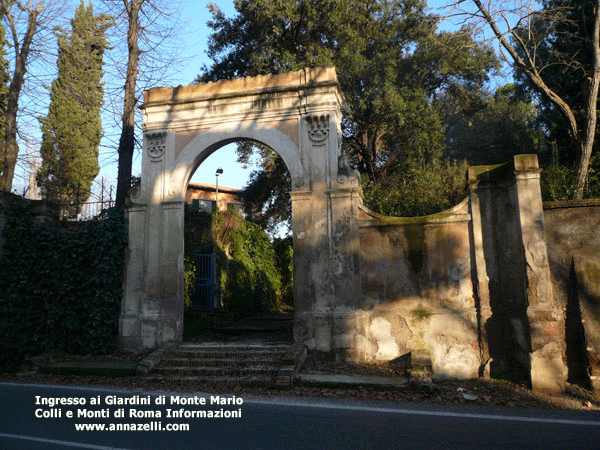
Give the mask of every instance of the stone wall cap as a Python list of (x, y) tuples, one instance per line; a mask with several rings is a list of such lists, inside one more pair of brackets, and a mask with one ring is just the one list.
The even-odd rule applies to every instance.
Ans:
[(180, 102), (191, 101), (206, 98), (225, 96), (232, 94), (275, 91), (312, 86), (327, 85), (340, 87), (335, 67), (320, 67), (279, 74), (264, 75), (212, 82), (193, 84), (187, 86), (169, 87), (158, 87), (144, 91), (144, 103), (141, 108), (153, 103), (159, 103), (176, 101)]
[(543, 202), (543, 210), (560, 209), (572, 208), (587, 207), (600, 207), (600, 198), (596, 198), (595, 199), (573, 200), (561, 201)]
[(462, 222), (469, 222), (471, 219), (471, 215), (468, 211), (468, 196), (459, 203), (450, 209), (440, 212), (425, 216), (411, 217), (395, 217), (385, 216), (375, 212), (363, 205), (359, 205), (359, 227), (380, 226), (408, 225), (425, 224), (436, 224)]
[(513, 156), (513, 161), (505, 163), (493, 165), (471, 166), (468, 169), (468, 179), (470, 183), (477, 182), (494, 182), (504, 180), (512, 180), (517, 175), (523, 173), (532, 173), (539, 174), (540, 171), (537, 154), (522, 154)]
[(515, 155), (513, 160), (514, 162), (514, 167), (515, 171), (520, 171), (535, 170), (539, 169), (538, 159), (537, 154), (521, 154), (519, 155)]
[(513, 175), (512, 165), (509, 163), (504, 163), (500, 164), (494, 165), (470, 166), (468, 169), (468, 178), (469, 182), (480, 181), (496, 181), (511, 178)]

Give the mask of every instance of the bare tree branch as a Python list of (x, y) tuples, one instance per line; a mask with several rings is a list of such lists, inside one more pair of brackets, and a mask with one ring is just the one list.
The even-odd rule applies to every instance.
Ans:
[[(505, 0), (507, 1), (474, 0), (470, 2), (476, 10), (468, 10), (465, 0), (460, 0), (451, 4), (453, 15), (465, 17), (465, 21), (476, 21), (480, 27), (487, 26), (498, 43), (506, 59), (518, 70), (525, 74), (530, 81), (541, 94), (556, 106), (568, 122), (570, 132), (576, 144), (578, 160), (578, 168), (577, 183), (574, 196), (577, 200), (582, 198), (596, 132), (596, 124), (598, 89), (600, 81), (600, 0), (594, 0), (594, 27), (592, 35), (585, 40), (585, 45), (589, 46), (593, 55), (594, 65), (592, 72), (585, 74), (583, 70), (582, 94), (585, 99), (585, 118), (579, 123), (573, 108), (560, 94), (549, 85), (544, 77), (544, 70), (559, 64), (571, 69), (583, 69), (581, 62), (577, 60), (578, 53), (574, 52), (569, 59), (562, 59), (558, 61), (544, 60), (538, 51), (544, 40), (549, 39), (558, 33), (555, 24), (565, 24), (568, 20), (563, 6), (542, 10), (535, 10), (533, 1)], [(543, 18), (547, 20), (546, 28), (542, 30), (533, 30), (533, 21)]]

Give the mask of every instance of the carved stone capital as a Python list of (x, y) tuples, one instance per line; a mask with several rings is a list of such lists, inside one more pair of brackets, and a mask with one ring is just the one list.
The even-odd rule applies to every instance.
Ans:
[(310, 139), (314, 145), (325, 145), (327, 139), (329, 135), (329, 115), (316, 115), (314, 116), (308, 116), (306, 119), (308, 123), (308, 134)]
[(147, 145), (147, 149), (148, 153), (152, 160), (160, 160), (163, 156), (165, 152), (166, 148), (166, 139), (167, 133), (163, 131), (158, 132), (146, 133)]

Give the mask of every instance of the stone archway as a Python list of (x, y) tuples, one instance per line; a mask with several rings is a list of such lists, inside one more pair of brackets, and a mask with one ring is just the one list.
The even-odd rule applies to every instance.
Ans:
[(292, 227), (294, 242), (294, 265), (295, 339), (319, 351), (332, 352), (332, 311), (357, 300), (361, 296), (357, 215), (360, 198), (359, 178), (356, 172), (349, 169), (341, 152), (341, 103), (343, 99), (334, 68), (318, 68), (277, 75), (254, 77), (174, 88), (156, 88), (145, 92), (142, 108), (144, 133), (141, 183), (131, 192), (128, 210), (129, 226), (129, 255), (126, 271), (124, 296), (120, 319), (120, 347), (125, 350), (138, 351), (181, 339), (183, 326), (183, 227), (185, 192), (190, 178), (197, 167), (214, 151), (228, 142), (250, 139), (267, 144), (282, 157), (292, 177)]

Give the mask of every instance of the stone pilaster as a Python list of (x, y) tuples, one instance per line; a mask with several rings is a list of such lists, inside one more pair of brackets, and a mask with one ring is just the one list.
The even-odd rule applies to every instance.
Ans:
[(165, 169), (175, 139), (165, 131), (146, 133), (144, 137), (144, 150), (142, 163), (145, 175), (141, 181), (130, 193), (128, 211), (129, 234), (128, 255), (125, 276), (125, 290), (119, 325), (120, 329), (120, 348), (129, 351), (139, 351), (156, 347), (168, 342), (181, 340), (183, 331), (183, 242), (184, 203), (181, 198), (176, 198), (169, 188), (169, 173)]
[(531, 340), (531, 381), (533, 390), (552, 391), (556, 392), (565, 390), (567, 370), (563, 357), (564, 353), (563, 342), (564, 319), (561, 311), (554, 303), (547, 251), (544, 232), (543, 208), (539, 178), (541, 172), (538, 165), (537, 155), (518, 155), (514, 157), (515, 182), (522, 239), (526, 270), (527, 292), (528, 302), (527, 315), (529, 323)]

